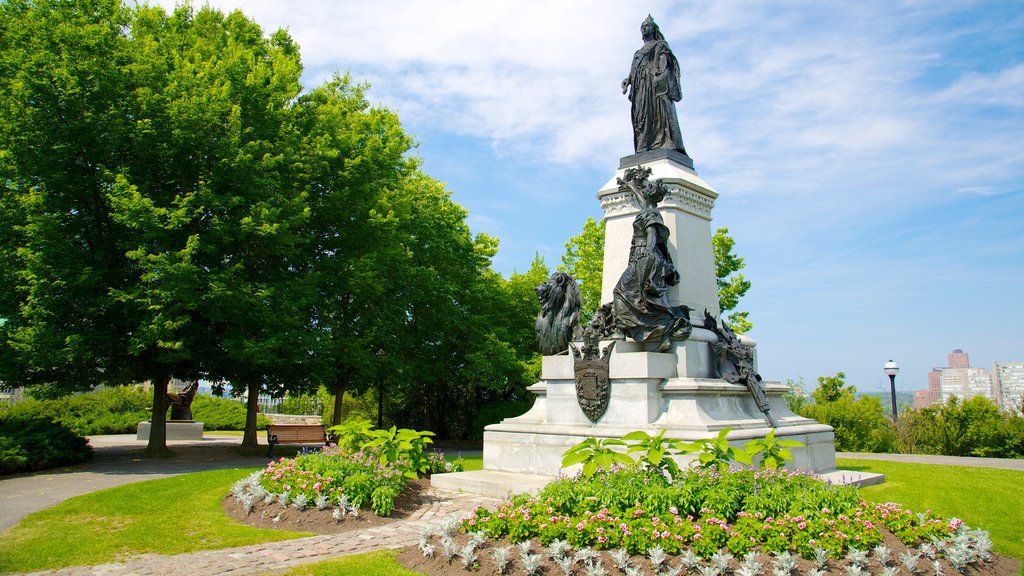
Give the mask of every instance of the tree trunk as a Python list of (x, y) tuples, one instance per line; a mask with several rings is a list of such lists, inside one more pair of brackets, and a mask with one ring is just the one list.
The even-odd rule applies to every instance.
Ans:
[(153, 395), (152, 414), (149, 441), (144, 453), (145, 456), (154, 457), (165, 457), (174, 454), (166, 447), (166, 418), (169, 405), (167, 397), (168, 386), (170, 379), (170, 375), (160, 375), (152, 382), (153, 388)]
[(332, 425), (337, 427), (341, 422), (341, 418), (344, 395), (347, 386), (347, 379), (339, 377), (336, 380), (334, 384), (333, 391), (335, 396), (334, 401), (334, 406), (332, 418)]
[(259, 380), (254, 378), (246, 383), (247, 394), (246, 413), (246, 419), (244, 432), (241, 446), (248, 448), (258, 448), (257, 429), (258, 406), (260, 387)]

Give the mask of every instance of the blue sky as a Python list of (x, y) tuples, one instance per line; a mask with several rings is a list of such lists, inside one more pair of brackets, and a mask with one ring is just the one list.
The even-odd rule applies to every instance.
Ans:
[(640, 40), (639, 23), (651, 13), (680, 61), (684, 98), (677, 108), (687, 149), (700, 176), (719, 192), (712, 227), (728, 226), (754, 286), (739, 306), (751, 314), (762, 376), (769, 380), (806, 379), (842, 371), (861, 392), (888, 389), (882, 366), (891, 357), (902, 367), (897, 384), (903, 391), (927, 387), (927, 372), (956, 347), (969, 351), (973, 367), (1024, 359), (1024, 231), (1024, 2), (862, 0), (846, 2), (624, 1), (319, 1), (215, 0), (211, 4), (227, 11), (239, 6), (268, 32), (285, 26), (302, 47), (305, 86), (317, 85), (338, 70), (371, 83), (370, 99), (397, 112), (406, 130), (416, 137), (426, 173), (448, 184), (455, 200), (469, 210), (472, 229), (499, 237), (502, 246), (493, 266), (504, 274), (526, 269), (537, 252), (554, 268), (569, 237), (579, 232), (586, 217), (602, 216), (594, 193), (613, 175), (619, 158), (632, 152), (629, 105), (618, 89)]

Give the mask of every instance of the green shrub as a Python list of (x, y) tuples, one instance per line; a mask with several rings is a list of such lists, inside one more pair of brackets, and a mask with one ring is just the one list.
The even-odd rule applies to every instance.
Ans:
[[(196, 395), (191, 406), (194, 421), (204, 422), (204, 429), (208, 431), (215, 430), (244, 430), (246, 419), (246, 405), (236, 400), (215, 397), (207, 395)], [(260, 413), (257, 417), (257, 429), (265, 430), (271, 421)]]
[(883, 411), (879, 397), (856, 397), (856, 387), (845, 384), (845, 374), (841, 371), (834, 376), (818, 377), (818, 386), (812, 394), (814, 403), (803, 406), (798, 412), (799, 415), (811, 418), (833, 427), (835, 432), (835, 445), (837, 451), (865, 452), (892, 452), (896, 445), (896, 436), (889, 420)]
[(146, 409), (152, 404), (152, 394), (134, 386), (119, 386), (88, 393), (71, 395), (50, 399), (28, 399), (12, 404), (6, 413), (12, 416), (29, 419), (52, 419), (62, 423), (78, 434), (84, 436), (104, 434), (120, 434), (135, 433), (138, 422), (151, 419)]
[(1017, 458), (1024, 456), (1024, 418), (1016, 414), (1004, 413), (989, 399), (982, 397), (974, 397), (966, 401), (951, 397), (947, 402), (919, 410), (906, 410), (900, 417), (899, 428), (903, 451), (907, 452), (956, 456), (967, 456)]
[(72, 431), (68, 426), (48, 418), (28, 418), (7, 413), (0, 418), (0, 473), (7, 474), (22, 471), (29, 471), (79, 463), (91, 459), (92, 451), (85, 438)]

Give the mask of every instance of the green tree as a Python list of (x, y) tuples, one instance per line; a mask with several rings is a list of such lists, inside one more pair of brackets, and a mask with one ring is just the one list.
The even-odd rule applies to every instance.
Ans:
[(846, 385), (844, 372), (839, 372), (832, 376), (819, 376), (817, 379), (818, 384), (816, 388), (812, 393), (812, 397), (816, 403), (823, 404), (837, 401), (844, 397), (852, 398), (856, 391), (855, 387)]
[[(735, 242), (728, 234), (728, 228), (723, 227), (717, 229), (712, 238), (713, 251), (716, 265), (716, 276), (719, 298), (719, 303), (723, 316), (726, 312), (735, 310), (739, 303), (740, 298), (745, 295), (751, 286), (751, 282), (745, 279), (741, 271), (745, 266), (744, 259), (733, 253)], [(725, 319), (737, 334), (742, 334), (749, 331), (753, 326), (748, 317), (750, 313), (734, 311)]]
[(376, 366), (383, 359), (371, 344), (377, 326), (402, 320), (396, 311), (399, 303), (389, 298), (388, 289), (397, 283), (393, 276), (406, 256), (388, 229), (398, 221), (381, 200), (387, 191), (395, 191), (412, 172), (414, 165), (406, 156), (413, 142), (402, 130), (397, 116), (385, 109), (370, 107), (365, 97), (366, 84), (354, 84), (348, 76), (338, 76), (300, 97), (296, 110), (298, 126), (312, 137), (303, 140), (304, 154), (312, 160), (302, 165), (308, 183), (309, 218), (304, 235), (310, 242), (305, 251), (305, 298), (301, 298), (308, 312), (311, 373), (334, 394), (333, 424), (340, 424), (344, 393), (363, 394), (374, 384)]
[(839, 372), (833, 376), (818, 376), (818, 386), (812, 393), (813, 403), (802, 406), (797, 413), (833, 427), (835, 432), (836, 449), (842, 451), (867, 452), (891, 452), (896, 441), (894, 432), (882, 409), (879, 397), (869, 396), (856, 397), (856, 387), (846, 384), (844, 372)]
[(580, 234), (571, 237), (567, 243), (558, 269), (575, 277), (580, 285), (581, 305), (580, 324), (588, 325), (602, 303), (601, 298), (605, 231), (605, 220), (598, 221), (588, 217)]
[(358, 88), (342, 77), (300, 97), (298, 48), (284, 31), (264, 36), (260, 28), (241, 14), (180, 6), (170, 15), (155, 7), (128, 8), (116, 0), (75, 2), (21, 0), (0, 4), (0, 86), (4, 120), (0, 125), (0, 163), (3, 200), (0, 221), (9, 225), (0, 254), (4, 282), (0, 314), (6, 318), (0, 379), (60, 394), (104, 384), (152, 381), (154, 430), (147, 452), (163, 453), (167, 382), (171, 377), (227, 380), (250, 393), (245, 443), (255, 443), (255, 402), (261, 389), (307, 389), (325, 373), (313, 354), (318, 347), (313, 305), (333, 267), (319, 267), (317, 259), (353, 261), (345, 246), (358, 245), (370, 210), (388, 182), (397, 182), (409, 143), (391, 113), (369, 109)]

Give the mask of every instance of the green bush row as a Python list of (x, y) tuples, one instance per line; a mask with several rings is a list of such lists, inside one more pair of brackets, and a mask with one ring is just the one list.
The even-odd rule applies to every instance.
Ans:
[(798, 414), (832, 426), (835, 431), (836, 451), (920, 454), (1008, 458), (1024, 458), (1024, 416), (1018, 411), (1001, 411), (995, 403), (984, 397), (974, 397), (965, 401), (952, 397), (944, 403), (921, 409), (904, 408), (894, 423), (878, 397), (857, 395), (856, 388), (845, 383), (845, 374), (841, 372), (834, 376), (818, 377), (818, 389), (808, 396), (800, 383), (789, 381), (791, 392), (786, 398), (789, 407)]
[[(0, 414), (30, 420), (44, 419), (57, 421), (80, 436), (136, 433), (138, 422), (151, 420), (152, 393), (135, 386), (122, 386), (53, 399), (28, 399), (9, 405), (0, 406)], [(243, 403), (235, 400), (204, 395), (196, 395), (191, 406), (194, 420), (203, 422), (205, 430), (244, 430), (247, 409)], [(260, 414), (257, 420), (258, 429), (264, 430), (270, 421)]]
[(44, 417), (30, 418), (3, 413), (0, 417), (0, 474), (7, 474), (75, 464), (92, 459), (92, 450), (85, 439), (71, 430), (68, 426)]

